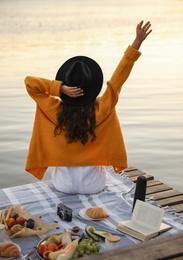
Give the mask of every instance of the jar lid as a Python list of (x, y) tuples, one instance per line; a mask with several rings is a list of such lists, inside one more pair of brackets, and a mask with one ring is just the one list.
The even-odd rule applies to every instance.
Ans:
[(116, 235), (111, 235), (107, 237), (107, 240), (112, 243), (114, 243), (120, 241), (120, 237)]

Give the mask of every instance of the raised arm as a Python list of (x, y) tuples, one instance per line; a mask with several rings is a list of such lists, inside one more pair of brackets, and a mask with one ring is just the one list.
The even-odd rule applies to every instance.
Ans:
[(122, 87), (128, 78), (135, 63), (138, 59), (140, 57), (141, 53), (139, 49), (142, 43), (151, 32), (152, 30), (150, 29), (151, 25), (150, 22), (145, 23), (143, 27), (143, 21), (141, 21), (136, 27), (136, 35), (132, 45), (128, 46), (122, 58), (109, 81), (107, 83), (107, 88), (106, 90), (100, 99), (97, 100), (99, 101), (98, 112), (100, 114), (102, 114), (101, 118), (107, 117), (116, 105), (117, 104)]

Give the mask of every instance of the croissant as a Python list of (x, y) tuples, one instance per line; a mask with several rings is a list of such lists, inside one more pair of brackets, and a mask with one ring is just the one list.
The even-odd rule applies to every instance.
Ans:
[(16, 257), (20, 256), (20, 252), (17, 246), (15, 246), (17, 245), (11, 242), (5, 242), (1, 244), (0, 245), (0, 257), (8, 257), (6, 258), (12, 257)]
[(96, 219), (103, 218), (107, 218), (110, 216), (103, 210), (104, 209), (100, 207), (97, 207), (93, 208), (89, 208), (86, 210), (86, 214), (91, 218)]

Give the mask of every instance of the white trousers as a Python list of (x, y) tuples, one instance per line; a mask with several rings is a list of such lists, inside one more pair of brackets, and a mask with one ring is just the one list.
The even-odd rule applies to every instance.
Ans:
[(106, 172), (105, 167), (101, 166), (76, 166), (72, 167), (55, 167), (51, 175), (51, 181), (54, 187), (58, 190), (65, 193), (72, 194), (92, 194), (97, 193), (103, 190), (106, 184), (107, 180)]

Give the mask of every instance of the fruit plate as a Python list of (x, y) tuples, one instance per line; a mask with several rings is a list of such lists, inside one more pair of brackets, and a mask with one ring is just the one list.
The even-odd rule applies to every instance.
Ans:
[[(37, 245), (36, 248), (36, 253), (40, 259), (41, 258), (43, 260), (45, 260), (45, 258), (38, 253), (38, 249), (41, 244), (46, 244), (46, 242), (50, 236), (54, 235), (58, 235), (58, 236), (62, 234), (63, 233), (57, 233), (50, 235), (46, 237), (45, 238), (40, 240)], [(81, 238), (81, 235), (74, 234), (69, 232), (71, 234), (72, 238), (72, 240), (79, 238)]]
[(84, 208), (79, 211), (79, 215), (83, 218), (87, 220), (98, 221), (105, 219), (106, 218), (90, 218), (87, 214), (86, 212), (87, 208)]
[[(13, 257), (8, 257), (10, 258), (6, 257), (0, 257), (0, 260), (7, 260), (15, 258)], [(21, 254), (21, 248), (18, 244), (14, 243), (12, 244), (15, 244), (17, 246)]]
[(37, 217), (32, 215), (27, 211), (24, 210), (21, 206), (22, 205), (18, 205), (16, 206), (11, 206), (11, 212), (9, 211), (10, 207), (9, 206), (6, 210), (5, 208), (5, 213), (9, 212), (10, 214), (8, 215), (12, 215), (17, 214), (20, 216), (24, 217), (25, 220), (32, 219), (34, 222), (34, 228), (32, 229), (25, 226), (21, 227), (23, 228), (12, 234), (10, 229), (12, 228), (5, 229), (5, 237), (8, 238), (22, 237), (35, 235), (39, 235), (44, 234), (49, 231), (56, 228), (57, 227), (57, 223), (49, 224), (42, 219), (41, 217)]

